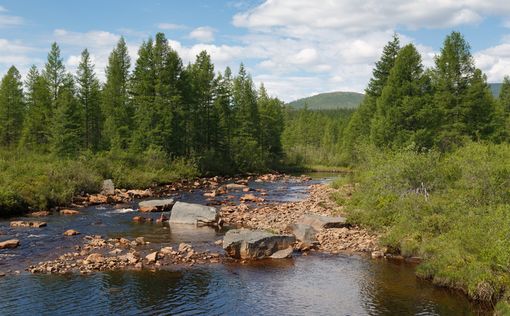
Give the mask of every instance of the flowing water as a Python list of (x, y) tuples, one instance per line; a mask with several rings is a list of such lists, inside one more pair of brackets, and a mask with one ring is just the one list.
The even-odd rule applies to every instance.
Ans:
[[(19, 238), (22, 246), (12, 250), (0, 250), (0, 271), (20, 271), (20, 275), (10, 274), (0, 279), (0, 315), (192, 315), (197, 314), (220, 315), (455, 315), (469, 315), (490, 314), (488, 310), (471, 303), (461, 294), (432, 286), (429, 282), (416, 279), (413, 265), (369, 259), (361, 256), (314, 254), (307, 256), (296, 255), (292, 260), (262, 260), (246, 264), (236, 263), (216, 264), (156, 271), (120, 271), (97, 273), (89, 275), (33, 275), (23, 271), (28, 265), (52, 258), (69, 251), (85, 234), (97, 234), (107, 237), (143, 237), (158, 247), (166, 245), (174, 246), (181, 242), (189, 242), (197, 249), (222, 250), (212, 242), (221, 238), (224, 232), (207, 227), (172, 226), (156, 224), (135, 224), (130, 221), (136, 214), (136, 201), (122, 209), (107, 207), (93, 207), (83, 210), (79, 216), (51, 216), (45, 219), (49, 226), (39, 229), (11, 229), (7, 220), (0, 221), (1, 240)], [(304, 198), (310, 183), (290, 182), (250, 183), (250, 187), (266, 189), (268, 194), (265, 198), (273, 202), (295, 201)], [(183, 192), (174, 195), (177, 200), (204, 203), (203, 191)], [(62, 232), (71, 228), (80, 231), (82, 235), (71, 237), (62, 237)], [(327, 181), (331, 174), (315, 175), (314, 183)], [(156, 218), (159, 214), (150, 214)]]

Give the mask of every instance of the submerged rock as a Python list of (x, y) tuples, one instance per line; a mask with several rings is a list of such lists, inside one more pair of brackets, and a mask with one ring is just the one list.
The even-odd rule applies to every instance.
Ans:
[(295, 237), (292, 235), (279, 235), (260, 230), (236, 229), (227, 232), (223, 240), (223, 248), (229, 256), (239, 259), (258, 259), (267, 258), (281, 250), (288, 249), (295, 241)]
[(338, 217), (326, 216), (311, 214), (305, 214), (298, 224), (304, 224), (309, 225), (318, 231), (328, 228), (339, 228), (347, 226), (346, 218), (342, 217)]
[(173, 199), (161, 199), (157, 200), (153, 200), (145, 201), (139, 203), (139, 211), (142, 212), (162, 212), (166, 211), (167, 212), (171, 210), (175, 203)]
[(12, 221), (10, 224), (11, 227), (29, 227), (38, 228), (47, 226), (47, 224), (46, 222), (36, 221)]
[(20, 245), (20, 241), (17, 239), (10, 239), (12, 240), (8, 240), (1, 242), (0, 243), (0, 249), (10, 249), (18, 247)]
[(219, 211), (213, 207), (197, 204), (178, 202), (173, 206), (171, 213), (169, 223), (172, 224), (190, 224), (215, 225), (218, 223), (219, 217)]

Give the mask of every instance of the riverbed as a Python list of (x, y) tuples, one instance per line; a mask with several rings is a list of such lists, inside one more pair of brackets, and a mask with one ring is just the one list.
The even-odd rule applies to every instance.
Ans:
[[(218, 315), (222, 314), (239, 315), (425, 315), (477, 315), (491, 312), (470, 302), (460, 293), (435, 287), (428, 282), (416, 278), (412, 264), (370, 259), (366, 256), (356, 255), (311, 253), (307, 256), (297, 255), (287, 260), (264, 260), (248, 263), (231, 262), (156, 270), (99, 272), (88, 275), (71, 274), (63, 275), (33, 275), (23, 270), (31, 264), (52, 259), (72, 249), (84, 235), (101, 235), (108, 238), (121, 237), (133, 238), (141, 236), (151, 243), (147, 247), (175, 246), (182, 242), (191, 243), (195, 249), (222, 250), (213, 243), (221, 238), (225, 231), (207, 227), (196, 228), (187, 226), (133, 223), (131, 218), (139, 213), (135, 211), (138, 201), (118, 209), (111, 206), (88, 207), (76, 216), (53, 215), (43, 219), (49, 226), (38, 229), (11, 229), (7, 220), (0, 221), (1, 239), (18, 238), (21, 242), (20, 248), (0, 251), (0, 271), (9, 273), (0, 280), (0, 315), (130, 315), (199, 314)], [(250, 188), (267, 190), (264, 198), (270, 203), (294, 201), (305, 198), (310, 185), (328, 181), (334, 176), (330, 174), (313, 174), (313, 181), (279, 181), (272, 183), (250, 183)], [(200, 189), (192, 192), (176, 192), (172, 197), (181, 201), (201, 203), (208, 202)], [(61, 236), (66, 229), (77, 229), (82, 235), (70, 237)], [(160, 214), (150, 214), (155, 220)]]

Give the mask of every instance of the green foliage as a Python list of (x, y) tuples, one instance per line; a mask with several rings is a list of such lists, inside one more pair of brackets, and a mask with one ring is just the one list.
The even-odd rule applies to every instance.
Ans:
[(364, 99), (364, 95), (360, 93), (352, 92), (346, 92), (338, 91), (334, 92), (322, 93), (312, 96), (296, 100), (289, 103), (287, 105), (295, 109), (301, 109), (305, 107), (312, 110), (321, 110), (344, 109), (352, 109), (357, 108)]
[(21, 77), (17, 69), (12, 65), (2, 80), (0, 84), (0, 144), (8, 147), (16, 145), (20, 138), (21, 126), (22, 126), (25, 107), (23, 96)]
[(359, 185), (350, 203), (349, 216), (352, 222), (370, 227), (383, 233), (383, 243), (407, 256), (415, 255), (425, 257), (425, 262), (418, 269), (419, 275), (432, 279), (436, 283), (464, 289), (472, 298), (484, 300), (497, 300), (510, 287), (510, 257), (507, 250), (510, 245), (510, 210), (508, 202), (510, 198), (510, 164), (510, 146), (506, 144), (497, 145), (472, 143), (445, 155), (435, 151), (420, 153), (414, 151), (382, 152), (373, 148), (365, 152), (365, 162), (360, 166), (355, 180)]

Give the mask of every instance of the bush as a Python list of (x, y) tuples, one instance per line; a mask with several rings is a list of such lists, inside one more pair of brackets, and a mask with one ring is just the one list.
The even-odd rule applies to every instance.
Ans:
[(500, 298), (510, 287), (510, 182), (510, 146), (506, 144), (497, 145), (473, 143), (445, 155), (434, 151), (419, 153), (413, 151), (389, 152), (370, 152), (358, 168), (355, 180), (358, 184), (358, 188), (349, 203), (348, 209), (350, 221), (367, 226), (382, 233), (382, 243), (406, 256), (422, 256), (426, 261), (417, 269), (420, 276), (432, 279), (437, 284), (463, 289), (474, 299), (494, 301)]

